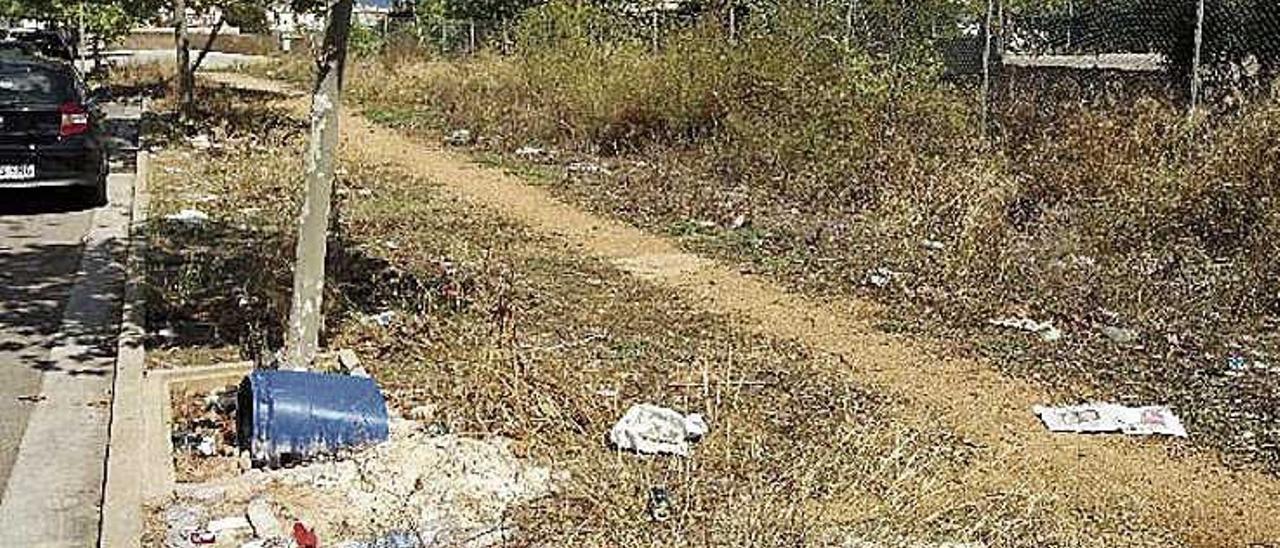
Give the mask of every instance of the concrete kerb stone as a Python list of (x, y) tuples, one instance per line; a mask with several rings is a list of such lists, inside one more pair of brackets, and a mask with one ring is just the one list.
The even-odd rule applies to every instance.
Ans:
[(144, 422), (142, 378), (145, 367), (145, 302), (142, 294), (145, 272), (146, 241), (140, 232), (145, 225), (147, 213), (147, 171), (150, 156), (143, 151), (137, 155), (134, 188), (129, 227), (128, 257), (126, 265), (124, 298), (112, 393), (110, 422), (99, 541), (99, 546), (111, 548), (140, 546), (143, 520), (141, 498), (141, 488), (146, 468), (142, 459)]
[(168, 370), (151, 370), (144, 373), (144, 406), (147, 417), (144, 436), (147, 441), (143, 458), (150, 473), (142, 484), (140, 504), (158, 504), (168, 499), (174, 494), (176, 486), (176, 474), (172, 458), (173, 448), (170, 433), (172, 429), (172, 392), (181, 390), (208, 391), (236, 383), (253, 369), (253, 362), (235, 362), (208, 366)]
[(237, 381), (253, 368), (251, 361), (171, 370), (146, 371), (145, 362), (145, 298), (142, 291), (145, 278), (146, 239), (141, 232), (148, 218), (149, 195), (147, 189), (148, 153), (140, 152), (137, 158), (137, 170), (131, 214), (122, 316), (112, 394), (110, 425), (99, 540), (98, 545), (103, 548), (131, 548), (141, 546), (145, 504), (162, 502), (173, 494), (175, 483), (175, 473), (172, 459), (171, 422), (171, 391), (177, 389), (209, 390)]

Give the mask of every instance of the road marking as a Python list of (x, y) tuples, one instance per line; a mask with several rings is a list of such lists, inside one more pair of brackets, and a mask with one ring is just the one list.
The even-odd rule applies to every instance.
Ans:
[(41, 393), (45, 398), (31, 414), (11, 474), (0, 503), (0, 547), (86, 547), (97, 543), (110, 398), (123, 268), (122, 262), (132, 190), (132, 175), (114, 175), (109, 179), (110, 205), (94, 211), (90, 228), (85, 237), (81, 259), (54, 344), (45, 361), (36, 365), (42, 370)]

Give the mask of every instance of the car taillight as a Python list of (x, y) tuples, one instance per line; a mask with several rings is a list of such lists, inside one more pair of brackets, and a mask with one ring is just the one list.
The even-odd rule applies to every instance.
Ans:
[(73, 102), (68, 102), (63, 104), (58, 108), (61, 115), (60, 136), (64, 137), (81, 134), (87, 132), (89, 128), (89, 115), (86, 109), (80, 104)]

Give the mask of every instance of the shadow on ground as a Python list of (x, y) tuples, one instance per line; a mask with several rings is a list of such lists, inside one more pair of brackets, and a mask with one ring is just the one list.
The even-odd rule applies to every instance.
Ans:
[[(160, 218), (143, 227), (149, 241), (147, 264), (147, 328), (150, 348), (237, 346), (244, 358), (256, 361), (266, 360), (273, 349), (281, 347), (292, 291), (293, 235), (212, 221), (196, 223)], [(331, 325), (345, 317), (370, 315), (390, 309), (426, 310), (441, 284), (422, 280), (337, 238), (329, 242), (325, 303), (326, 324)]]

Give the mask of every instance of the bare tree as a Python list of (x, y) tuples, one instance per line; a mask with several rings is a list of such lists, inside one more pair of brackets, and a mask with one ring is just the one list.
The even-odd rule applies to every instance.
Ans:
[(298, 219), (299, 235), (297, 243), (292, 304), (286, 333), (285, 366), (292, 369), (308, 369), (314, 361), (323, 319), (322, 310), (328, 225), (334, 181), (338, 140), (342, 81), (353, 5), (353, 0), (337, 0), (329, 6), (324, 40), (317, 63), (318, 69), (312, 97), (309, 140), (305, 162), (305, 195)]

